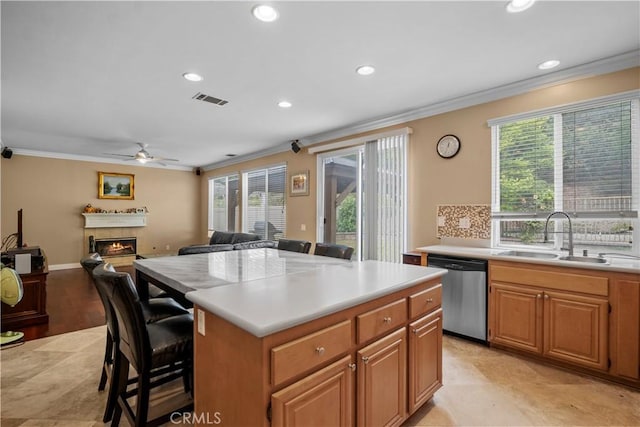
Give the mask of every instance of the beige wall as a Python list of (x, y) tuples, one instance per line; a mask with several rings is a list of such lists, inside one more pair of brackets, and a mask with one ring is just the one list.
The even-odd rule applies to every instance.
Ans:
[[(627, 91), (640, 89), (640, 67), (614, 73), (555, 85), (496, 101), (409, 122), (373, 132), (409, 126), (414, 130), (411, 138), (409, 162), (409, 248), (439, 243), (436, 237), (436, 205), (441, 204), (490, 204), (491, 194), (491, 133), (486, 121), (495, 118), (555, 106)], [(309, 196), (287, 198), (287, 237), (315, 241), (316, 189), (316, 159), (304, 149), (296, 155), (290, 152), (242, 163), (208, 172), (206, 176), (218, 176), (283, 162), (287, 163), (289, 173), (304, 169), (310, 169), (311, 184)], [(462, 147), (458, 155), (448, 161), (436, 155), (435, 146), (438, 139), (445, 134), (455, 134), (461, 139)], [(205, 179), (202, 184), (202, 200), (206, 196), (207, 184)], [(206, 229), (206, 206), (203, 206), (201, 215)], [(308, 231), (302, 232), (299, 228), (302, 223), (306, 224)], [(364, 135), (359, 133), (348, 138)]]
[[(24, 241), (30, 245), (39, 246), (45, 250), (50, 265), (78, 263), (83, 254), (84, 240), (84, 218), (81, 214), (84, 206), (88, 204), (108, 210), (119, 210), (145, 206), (149, 209), (148, 226), (138, 230), (138, 253), (163, 252), (167, 244), (174, 250), (185, 245), (201, 241), (200, 226), (201, 222), (198, 178), (194, 173), (164, 169), (23, 156), (14, 154), (12, 159), (1, 159), (1, 224), (0, 235), (4, 237), (17, 231), (17, 210), (23, 208)], [(103, 200), (97, 198), (98, 186), (98, 171), (135, 174), (135, 200)]]
[[(19, 208), (24, 208), (25, 242), (45, 248), (51, 265), (78, 263), (83, 253), (83, 225), (82, 208), (88, 203), (106, 209), (123, 209), (146, 206), (149, 210), (148, 226), (141, 231), (139, 252), (162, 252), (168, 244), (173, 250), (188, 244), (206, 242), (208, 178), (286, 162), (288, 173), (310, 170), (310, 196), (287, 197), (287, 234), (289, 238), (315, 241), (316, 213), (316, 157), (304, 149), (296, 154), (290, 151), (210, 171), (199, 177), (192, 173), (163, 169), (44, 158), (15, 155), (0, 162), (1, 190), (1, 206), (0, 237), (16, 231), (16, 213)], [(489, 119), (636, 89), (640, 89), (640, 67), (628, 70), (547, 87), (509, 98), (405, 123), (395, 127), (412, 127), (409, 163), (409, 248), (436, 243), (436, 205), (441, 204), (489, 204), (491, 195), (490, 130), (486, 124)], [(135, 173), (135, 201), (118, 201), (97, 199), (97, 171)], [(440, 159), (435, 152), (435, 143), (443, 134), (454, 133), (462, 140), (462, 150), (451, 160)], [(306, 231), (300, 229), (304, 223)]]

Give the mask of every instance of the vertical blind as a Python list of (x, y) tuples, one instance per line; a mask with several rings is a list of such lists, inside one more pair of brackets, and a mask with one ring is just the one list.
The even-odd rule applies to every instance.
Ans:
[(286, 228), (286, 166), (282, 165), (269, 168), (250, 171), (243, 174), (243, 231), (258, 234), (264, 239), (274, 240), (284, 236)]
[(403, 134), (383, 138), (365, 143), (364, 165), (363, 206), (363, 227), (365, 231), (363, 237), (363, 259), (373, 259), (391, 262), (401, 262), (403, 252), (406, 246), (406, 183), (407, 161), (406, 156), (407, 134)]

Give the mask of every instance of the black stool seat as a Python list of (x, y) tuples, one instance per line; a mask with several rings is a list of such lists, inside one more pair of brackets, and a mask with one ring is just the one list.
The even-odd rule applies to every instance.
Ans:
[(193, 334), (193, 316), (190, 314), (170, 317), (147, 325), (151, 351), (151, 370), (159, 367), (187, 359), (191, 357)]
[(314, 254), (315, 255), (325, 256), (329, 257), (346, 259), (350, 260), (354, 250), (354, 248), (344, 245), (338, 244), (334, 244), (322, 243), (318, 242), (315, 247)]
[(303, 253), (309, 253), (311, 246), (311, 242), (307, 241), (299, 240), (283, 239), (279, 239), (277, 249), (282, 250)]
[(146, 301), (141, 301), (143, 314), (147, 323), (157, 322), (158, 321), (173, 316), (185, 315), (189, 313), (185, 308), (170, 297), (164, 298), (153, 298)]

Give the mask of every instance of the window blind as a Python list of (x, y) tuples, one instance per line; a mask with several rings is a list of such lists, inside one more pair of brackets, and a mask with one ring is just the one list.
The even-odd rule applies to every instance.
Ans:
[(250, 171), (243, 174), (243, 188), (245, 189), (243, 199), (243, 231), (258, 234), (264, 239), (274, 240), (284, 236), (286, 228), (286, 165)]

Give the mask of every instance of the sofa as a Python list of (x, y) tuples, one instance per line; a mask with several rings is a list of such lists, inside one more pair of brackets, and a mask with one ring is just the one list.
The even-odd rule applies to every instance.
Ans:
[(256, 234), (227, 232), (214, 231), (210, 239), (208, 244), (187, 246), (179, 249), (178, 255), (187, 255), (194, 254), (247, 249), (256, 248), (265, 248), (263, 247), (273, 248), (277, 247), (277, 243), (270, 240), (261, 240), (261, 236)]

